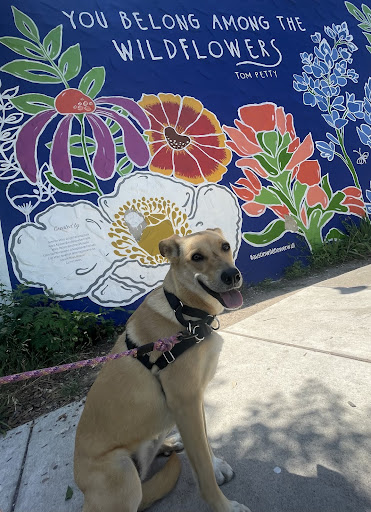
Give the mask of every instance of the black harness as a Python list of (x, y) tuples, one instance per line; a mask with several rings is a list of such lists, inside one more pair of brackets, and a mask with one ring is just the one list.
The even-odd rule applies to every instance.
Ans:
[[(147, 368), (151, 370), (153, 366), (157, 366), (159, 370), (165, 369), (167, 365), (173, 363), (180, 355), (193, 346), (201, 342), (215, 330), (219, 329), (219, 322), (215, 316), (209, 314), (202, 310), (188, 306), (183, 304), (178, 297), (164, 289), (165, 296), (170, 306), (173, 310), (178, 321), (182, 325), (187, 328), (177, 337), (181, 340), (172, 349), (163, 353), (153, 364), (150, 360), (148, 353), (141, 353), (141, 347), (139, 347), (138, 353), (136, 358)], [(129, 350), (138, 348), (130, 338), (126, 334), (126, 343)], [(212, 327), (211, 324), (217, 320), (217, 327)], [(184, 315), (193, 319), (185, 319)], [(142, 348), (147, 351), (144, 347), (148, 347), (148, 344)]]

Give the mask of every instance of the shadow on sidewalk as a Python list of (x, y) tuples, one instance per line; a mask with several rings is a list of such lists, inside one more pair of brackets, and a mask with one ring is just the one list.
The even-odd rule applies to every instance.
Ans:
[[(211, 443), (216, 452), (230, 462), (236, 472), (236, 478), (223, 488), (226, 495), (249, 506), (253, 512), (371, 512), (370, 494), (364, 490), (369, 488), (371, 425), (365, 420), (371, 415), (371, 409), (361, 410), (345, 396), (330, 389), (315, 379), (308, 379), (290, 392), (284, 393), (262, 391), (262, 400), (249, 402), (248, 396), (238, 396), (238, 402), (246, 405), (245, 413), (239, 417), (239, 425), (219, 436), (210, 436)], [(218, 425), (226, 411), (208, 406), (209, 414)], [(226, 386), (216, 378), (213, 383), (225, 390)], [(230, 401), (236, 404), (236, 396)], [(236, 387), (233, 392), (239, 393)]]

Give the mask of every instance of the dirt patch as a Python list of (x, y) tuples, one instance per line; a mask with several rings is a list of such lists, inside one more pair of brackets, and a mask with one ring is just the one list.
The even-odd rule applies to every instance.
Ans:
[[(71, 371), (37, 378), (21, 382), (5, 385), (0, 388), (0, 431), (5, 431), (23, 424), (51, 411), (85, 397), (100, 370), (101, 365), (94, 367), (86, 367)], [(75, 355), (75, 361), (106, 355), (113, 348), (113, 341), (99, 344)]]

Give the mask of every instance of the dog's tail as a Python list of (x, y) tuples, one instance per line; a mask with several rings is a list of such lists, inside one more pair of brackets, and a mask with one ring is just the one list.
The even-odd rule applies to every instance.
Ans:
[(147, 481), (142, 483), (142, 489), (143, 495), (141, 503), (138, 510), (142, 511), (144, 510), (155, 502), (163, 497), (172, 490), (176, 483), (180, 474), (181, 468), (180, 460), (177, 454), (173, 452), (166, 463), (163, 468)]

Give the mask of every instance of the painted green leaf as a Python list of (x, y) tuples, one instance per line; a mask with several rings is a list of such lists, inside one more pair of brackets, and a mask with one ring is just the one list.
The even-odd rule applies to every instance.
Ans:
[(97, 94), (101, 91), (105, 81), (105, 67), (94, 67), (86, 73), (81, 80), (78, 89), (91, 98), (95, 98)]
[[(83, 149), (81, 142), (81, 136), (79, 135), (72, 135), (70, 138), (70, 154), (73, 156), (79, 157), (83, 157), (84, 156)], [(87, 146), (87, 151), (89, 155), (93, 154), (95, 152), (96, 148), (96, 143), (94, 139), (86, 136), (85, 139)]]
[(134, 166), (134, 165), (126, 156), (122, 158), (121, 158), (118, 163), (117, 162), (116, 171), (122, 176), (123, 176), (127, 174), (133, 170)]
[(363, 30), (369, 31), (371, 30), (371, 26), (370, 26), (369, 22), (366, 22), (358, 24), (358, 28), (359, 27)]
[(363, 12), (370, 20), (371, 22), (371, 8), (365, 4), (362, 4), (362, 8)]
[(255, 157), (265, 170), (272, 176), (277, 176), (279, 173), (275, 166), (276, 160), (271, 157), (267, 154), (263, 153), (265, 154), (260, 153), (260, 154), (255, 155)]
[(305, 194), (308, 187), (306, 184), (303, 184), (296, 180), (293, 186), (293, 194), (295, 206), (298, 213), (300, 212), (300, 207)]
[(68, 485), (65, 497), (65, 501), (66, 501), (72, 498), (73, 494), (73, 489), (69, 486)]
[(4, 36), (6, 37), (0, 37), (0, 42), (13, 51), (19, 54), (26, 57), (38, 60), (45, 60), (45, 57), (40, 49), (33, 43), (24, 39), (15, 37), (10, 37)]
[(15, 24), (17, 28), (23, 35), (32, 40), (39, 43), (39, 32), (37, 27), (33, 20), (25, 14), (16, 8), (17, 7), (12, 6), (12, 10)]
[(265, 132), (263, 134), (263, 139), (264, 145), (268, 150), (271, 154), (274, 157), (277, 153), (277, 149), (279, 145), (279, 137), (278, 133), (274, 130), (273, 131)]
[[(316, 205), (312, 207), (307, 207), (306, 211), (308, 219), (311, 216), (312, 212), (316, 210), (321, 212), (322, 214), (324, 210), (321, 205)], [(333, 213), (330, 214), (333, 215)]]
[(106, 123), (109, 128), (112, 135), (114, 135), (120, 131), (121, 129), (120, 125), (114, 121), (108, 118), (106, 119)]
[(63, 192), (74, 194), (85, 194), (94, 192), (94, 188), (90, 185), (76, 180), (70, 183), (66, 183), (59, 180), (54, 175), (51, 171), (46, 171), (45, 174), (48, 180), (52, 186)]
[(279, 153), (278, 162), (279, 160), (279, 165), (281, 170), (285, 169), (286, 166), (289, 162), (291, 160), (292, 154), (287, 152), (286, 148)]
[(276, 205), (281, 203), (281, 201), (277, 195), (272, 189), (267, 188), (263, 187), (265, 188), (262, 188), (258, 196), (255, 197), (254, 201), (260, 204), (269, 205)]
[(333, 217), (334, 216), (334, 212), (327, 212), (327, 211), (323, 213), (319, 225), (321, 227), (325, 226)]
[(54, 109), (54, 98), (42, 94), (36, 93), (30, 93), (26, 94), (20, 95), (10, 100), (15, 107), (20, 111), (27, 114), (34, 115), (42, 111), (47, 110)]
[(36, 83), (61, 83), (61, 77), (57, 76), (54, 69), (49, 65), (36, 61), (25, 60), (15, 60), (8, 63), (1, 67), (0, 70), (22, 79)]
[[(371, 42), (371, 33), (369, 33), (363, 32), (364, 35), (367, 39), (370, 44)], [(371, 26), (370, 29), (371, 31)]]
[(333, 196), (326, 210), (327, 211), (333, 211), (342, 212), (344, 213), (348, 211), (348, 209), (346, 205), (340, 205), (341, 201), (345, 198), (345, 194), (341, 191), (337, 191)]
[(248, 232), (243, 234), (244, 239), (251, 244), (257, 246), (265, 246), (282, 237), (286, 230), (285, 226), (285, 222), (281, 219), (276, 219), (269, 224), (264, 230), (258, 233)]
[(324, 175), (321, 181), (321, 186), (325, 192), (329, 200), (330, 200), (333, 194), (333, 192), (331, 186), (329, 182), (329, 177), (327, 173), (326, 175)]
[(291, 141), (290, 133), (286, 132), (283, 137), (279, 146), (279, 148), (280, 150), (285, 149), (287, 148)]
[(117, 143), (116, 145), (115, 143), (116, 153), (119, 154), (125, 154), (126, 152), (125, 148), (122, 143)]
[[(81, 142), (81, 136), (76, 134), (70, 136), (69, 143), (70, 144), (69, 148), (69, 152), (71, 156), (80, 157), (84, 156), (83, 150)], [(93, 154), (96, 149), (96, 143), (94, 139), (86, 136), (85, 138), (87, 145), (87, 151), (89, 155)], [(52, 141), (44, 145), (49, 149), (51, 149)]]
[(360, 21), (364, 21), (365, 19), (365, 17), (361, 11), (354, 5), (351, 2), (345, 1), (345, 5), (350, 14), (352, 14), (356, 19)]
[(327, 234), (325, 238), (325, 241), (337, 240), (346, 238), (346, 236), (342, 231), (337, 228), (331, 228)]
[(259, 132), (255, 134), (258, 142), (260, 146), (265, 152), (269, 152), (268, 148), (265, 146), (263, 138), (265, 132)]
[(43, 46), (45, 51), (49, 57), (49, 58), (53, 60), (59, 56), (62, 46), (62, 36), (63, 26), (59, 25), (50, 31), (46, 36), (43, 41)]
[(79, 178), (81, 180), (87, 181), (93, 184), (94, 184), (94, 181), (92, 177), (88, 172), (78, 169), (73, 169), (73, 175), (75, 178)]
[(291, 171), (285, 170), (287, 171), (280, 172), (278, 176), (272, 179), (273, 182), (274, 180), (274, 183), (278, 183), (281, 187), (282, 190), (287, 190), (289, 186), (291, 179)]
[(323, 213), (323, 211), (319, 208), (313, 208), (311, 212), (309, 214), (309, 209), (307, 212), (309, 220), (309, 224), (311, 224), (314, 226), (318, 226), (320, 219)]
[(58, 67), (66, 80), (69, 80), (76, 77), (80, 73), (82, 63), (82, 59), (79, 42), (77, 44), (69, 47), (61, 56), (58, 63)]
[(366, 48), (371, 54), (371, 46), (367, 45)]
[(291, 203), (288, 197), (280, 190), (279, 189), (275, 189), (275, 191), (280, 200), (280, 204), (281, 203), (287, 206), (291, 213), (293, 213), (295, 216), (297, 213), (295, 209)]
[[(111, 119), (107, 118), (105, 122), (109, 128), (112, 135), (114, 135), (120, 131), (121, 131), (121, 126), (117, 123)], [(127, 111), (120, 107), (114, 106), (113, 105), (112, 109), (124, 116), (127, 117), (128, 115)]]

